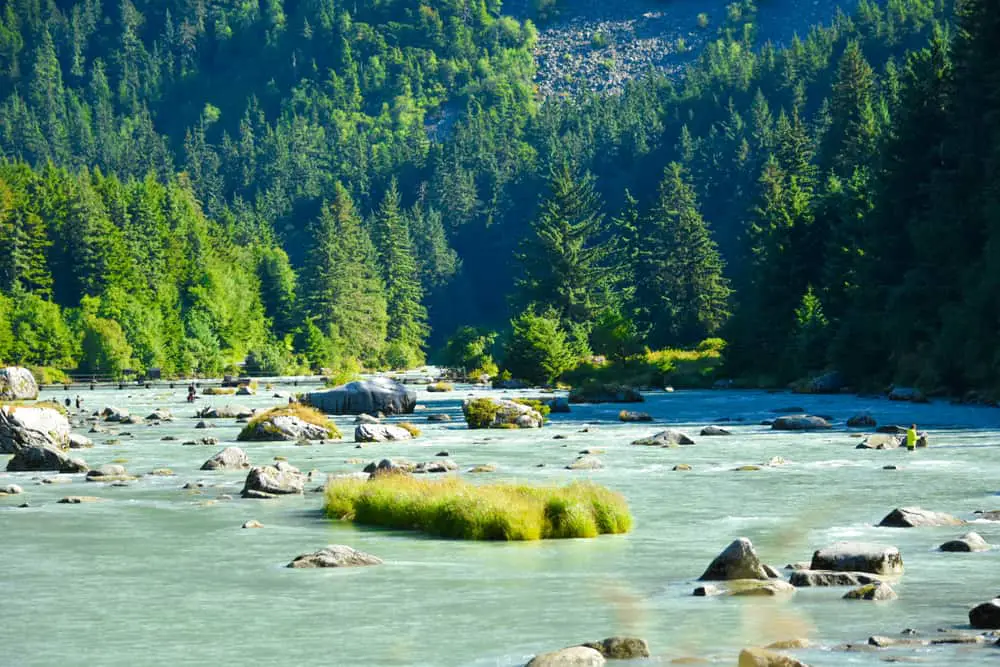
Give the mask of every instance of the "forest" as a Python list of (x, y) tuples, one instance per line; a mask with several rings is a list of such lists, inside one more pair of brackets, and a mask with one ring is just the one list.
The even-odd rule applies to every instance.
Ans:
[(1000, 159), (1000, 16), (986, 0), (860, 0), (855, 13), (806, 29), (787, 44), (759, 43), (754, 2), (733, 2), (719, 34), (681, 77), (646, 76), (620, 92), (541, 102), (533, 84), (535, 25), (506, 16), (499, 0), (267, 0), (233, 3), (216, 0), (10, 0), (0, 22), (0, 361), (104, 375), (158, 368), (170, 376), (217, 375), (245, 362), (248, 372), (269, 374), (319, 370), (336, 375), (436, 361), (475, 372), (553, 383), (595, 367), (594, 356), (623, 368), (655, 362), (669, 349), (722, 354), (714, 375), (750, 386), (784, 386), (835, 370), (845, 385), (868, 390), (898, 382), (941, 393), (1000, 395), (1000, 359), (992, 341), (1000, 321), (993, 256), (1000, 246), (997, 164)]

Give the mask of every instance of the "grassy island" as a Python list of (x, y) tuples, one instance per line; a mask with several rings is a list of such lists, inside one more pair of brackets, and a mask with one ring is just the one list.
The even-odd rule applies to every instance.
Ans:
[(632, 519), (624, 496), (595, 484), (580, 482), (561, 487), (514, 484), (474, 485), (459, 479), (427, 480), (400, 474), (377, 477), (367, 481), (349, 479), (334, 481), (327, 487), (324, 507), (328, 517), (338, 520), (349, 520), (359, 524), (420, 531), (437, 537), (471, 540), (521, 541), (568, 538), (589, 538), (604, 534), (618, 534), (630, 531)]
[(309, 424), (325, 429), (328, 433), (327, 438), (337, 439), (343, 436), (333, 421), (320, 411), (301, 404), (288, 404), (290, 405), (277, 407), (255, 415), (246, 425), (237, 438), (239, 441), (256, 440), (261, 440), (259, 425), (263, 424), (264, 432), (272, 428), (277, 439), (289, 439), (280, 437), (281, 431), (271, 424), (267, 423), (278, 417), (295, 417)]

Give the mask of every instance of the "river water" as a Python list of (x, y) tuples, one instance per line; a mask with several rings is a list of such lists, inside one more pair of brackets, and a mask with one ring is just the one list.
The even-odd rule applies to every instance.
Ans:
[[(418, 441), (375, 445), (267, 443), (245, 445), (254, 464), (283, 456), (304, 471), (349, 472), (362, 468), (347, 459), (394, 457), (427, 462), (443, 449), (464, 469), (487, 462), (499, 465), (497, 473), (467, 476), (476, 481), (507, 479), (549, 483), (589, 478), (623, 492), (635, 512), (635, 528), (629, 535), (583, 540), (504, 544), (448, 541), (330, 522), (322, 517), (320, 493), (269, 501), (239, 499), (244, 473), (199, 472), (200, 464), (235, 439), (240, 427), (231, 419), (198, 431), (182, 388), (82, 391), (88, 410), (114, 404), (145, 417), (154, 407), (169, 407), (178, 419), (161, 425), (120, 427), (118, 434), (91, 434), (96, 447), (79, 452), (92, 467), (120, 459), (133, 475), (170, 467), (175, 477), (142, 477), (125, 488), (86, 482), (77, 474), (69, 484), (41, 484), (41, 474), (0, 472), (0, 487), (19, 483), (26, 493), (0, 499), (1, 598), (8, 613), (0, 629), (0, 665), (375, 665), (486, 666), (523, 664), (532, 654), (618, 634), (646, 637), (658, 664), (693, 656), (719, 665), (734, 665), (740, 648), (805, 637), (817, 646), (794, 654), (811, 665), (874, 665), (896, 655), (933, 665), (979, 665), (1000, 649), (951, 646), (878, 652), (843, 652), (837, 646), (915, 628), (925, 637), (966, 628), (968, 608), (997, 594), (998, 550), (974, 554), (941, 554), (935, 546), (964, 532), (965, 528), (889, 529), (873, 527), (893, 507), (915, 505), (975, 520), (974, 510), (1000, 509), (1000, 410), (943, 404), (913, 405), (844, 396), (818, 397), (756, 392), (686, 392), (648, 394), (644, 406), (657, 424), (619, 424), (615, 418), (621, 406), (577, 406), (538, 431), (467, 431), (459, 413), (461, 397), (494, 393), (463, 387), (448, 395), (418, 391), (419, 411), (409, 418), (425, 430)], [(763, 560), (779, 567), (810, 558), (813, 550), (847, 538), (897, 545), (907, 570), (897, 585), (899, 600), (886, 603), (841, 601), (845, 589), (801, 589), (787, 599), (692, 598), (695, 580), (719, 551), (739, 535), (751, 538)], [(932, 436), (929, 450), (862, 451), (842, 423), (860, 411), (869, 411), (882, 423), (916, 423)], [(294, 556), (339, 542), (383, 557), (383, 566), (340, 570), (291, 570), (284, 567)], [(776, 433), (758, 423), (792, 406), (835, 417), (834, 431), (808, 434)], [(697, 445), (668, 450), (631, 446), (630, 441), (656, 432), (665, 424), (686, 429)], [(605, 470), (580, 472), (563, 469), (584, 448), (602, 448)], [(283, 401), (267, 397), (203, 397), (199, 402), (267, 407)], [(729, 417), (733, 437), (697, 438), (701, 426)], [(105, 502), (72, 506), (55, 502), (65, 495), (99, 495)], [(971, 528), (1000, 545), (1000, 523), (977, 522)], [(778, 455), (787, 463), (753, 472), (733, 471), (738, 465), (763, 463)], [(221, 440), (218, 446), (184, 446), (181, 441), (210, 435)], [(427, 414), (450, 413), (452, 423), (424, 424)], [(350, 440), (354, 418), (338, 416), (337, 423)], [(263, 530), (240, 529), (249, 518), (263, 522)], [(205, 482), (199, 491), (181, 489), (186, 482)], [(692, 465), (692, 472), (671, 471), (679, 462)], [(42, 397), (62, 399), (63, 391), (46, 391)]]

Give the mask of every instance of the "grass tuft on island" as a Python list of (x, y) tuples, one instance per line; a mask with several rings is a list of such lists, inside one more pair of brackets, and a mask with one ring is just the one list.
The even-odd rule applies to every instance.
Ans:
[(579, 482), (564, 486), (534, 486), (508, 483), (477, 485), (455, 478), (427, 480), (404, 475), (386, 475), (367, 480), (346, 479), (330, 482), (325, 493), (325, 512), (331, 519), (346, 520), (359, 524), (420, 531), (436, 537), (467, 540), (530, 541), (542, 539), (589, 538), (604, 534), (618, 534), (630, 531), (632, 520), (626, 500), (620, 494), (590, 482)]
[(327, 429), (330, 433), (330, 439), (343, 438), (335, 423), (319, 410), (302, 404), (297, 403), (276, 407), (254, 415), (241, 432), (238, 440), (244, 439), (244, 434), (252, 434), (256, 425), (262, 422), (278, 417), (287, 416), (296, 417), (310, 424)]

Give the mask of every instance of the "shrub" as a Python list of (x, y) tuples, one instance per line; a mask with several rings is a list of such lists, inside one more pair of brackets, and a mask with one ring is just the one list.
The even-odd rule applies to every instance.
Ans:
[(551, 413), (551, 409), (549, 405), (539, 400), (535, 399), (513, 398), (512, 402), (532, 408), (539, 412), (543, 417), (547, 417)]
[(409, 422), (401, 422), (396, 425), (409, 432), (412, 437), (415, 438), (419, 437), (421, 433), (420, 429), (413, 424)]
[(697, 19), (697, 23), (698, 27), (702, 29), (706, 29), (709, 25), (709, 18), (707, 14), (703, 12), (698, 14)]
[(220, 395), (231, 395), (235, 394), (236, 390), (235, 388), (213, 387), (207, 387), (202, 390), (202, 394), (207, 396)]
[(439, 537), (470, 540), (497, 540), (512, 541), (595, 537), (600, 534), (617, 534), (630, 531), (632, 519), (625, 499), (619, 494), (592, 483), (576, 483), (562, 487), (539, 487), (517, 484), (492, 484), (477, 486), (454, 477), (443, 480), (424, 480), (405, 475), (391, 475), (368, 480), (337, 480), (328, 485), (325, 497), (325, 511), (329, 518), (390, 528), (421, 531)]
[(240, 435), (252, 433), (253, 427), (262, 422), (276, 417), (285, 416), (296, 417), (308, 423), (328, 430), (331, 438), (341, 438), (342, 435), (335, 423), (319, 410), (299, 403), (276, 407), (255, 415), (246, 425)]
[(506, 348), (505, 366), (514, 376), (538, 384), (554, 381), (563, 373), (574, 366), (577, 360), (566, 332), (555, 314), (536, 314), (530, 310), (511, 321), (512, 329)]
[(429, 392), (440, 393), (446, 392), (450, 392), (454, 390), (454, 386), (452, 384), (445, 382), (438, 382), (428, 386), (427, 389)]
[(496, 415), (500, 412), (501, 408), (500, 404), (488, 398), (478, 398), (469, 402), (465, 409), (465, 418), (470, 429), (484, 429), (491, 428)]
[(497, 332), (466, 326), (458, 329), (448, 341), (441, 356), (444, 365), (453, 369), (463, 369), (467, 371), (470, 377), (480, 377), (483, 373), (494, 377), (498, 371), (494, 362), (492, 351), (496, 343)]

